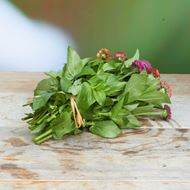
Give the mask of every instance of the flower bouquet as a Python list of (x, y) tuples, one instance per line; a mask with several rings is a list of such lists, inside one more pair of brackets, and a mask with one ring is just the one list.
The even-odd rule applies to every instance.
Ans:
[(99, 136), (109, 138), (117, 137), (121, 134), (123, 129), (136, 128), (141, 126), (139, 118), (144, 116), (159, 117), (167, 120), (171, 118), (171, 114), (170, 107), (166, 104), (170, 104), (171, 88), (166, 81), (161, 81), (159, 71), (151, 66), (148, 61), (139, 59), (139, 51), (137, 50), (134, 56), (128, 59), (124, 52), (118, 52), (111, 56), (109, 49), (101, 49), (97, 54), (96, 58), (87, 58), (81, 59), (75, 50), (69, 47), (68, 50), (68, 59), (62, 70), (58, 72), (49, 72), (45, 74), (49, 77), (39, 82), (34, 92), (34, 96), (33, 101), (27, 104), (32, 108), (32, 113), (26, 113), (26, 117), (22, 119), (27, 121), (30, 130), (35, 134), (34, 141), (36, 144), (40, 144), (49, 139), (62, 139), (66, 135), (75, 135), (87, 131)]

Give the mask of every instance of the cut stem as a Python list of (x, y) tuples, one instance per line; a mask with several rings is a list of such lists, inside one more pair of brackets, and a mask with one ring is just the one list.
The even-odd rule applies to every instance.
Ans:
[(38, 145), (42, 143), (51, 138), (52, 138), (52, 134), (49, 135), (37, 141), (34, 140), (35, 144), (39, 144)]
[(36, 142), (51, 134), (52, 133), (52, 129), (49, 129), (49, 130), (42, 134), (36, 137), (34, 140)]

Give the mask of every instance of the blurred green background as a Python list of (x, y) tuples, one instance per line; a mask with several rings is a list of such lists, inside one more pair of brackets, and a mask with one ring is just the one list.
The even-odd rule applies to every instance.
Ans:
[(107, 0), (102, 1), (98, 0), (42, 0), (11, 0), (14, 4), (22, 10), (25, 14), (31, 18), (48, 22), (56, 26), (61, 27), (70, 34), (76, 43), (78, 52), (84, 57), (96, 55), (96, 52), (103, 47), (110, 49), (112, 53), (119, 50), (124, 50), (130, 58), (138, 47), (140, 49), (141, 57), (150, 61), (154, 67), (158, 67), (162, 73), (190, 73), (190, 0)]

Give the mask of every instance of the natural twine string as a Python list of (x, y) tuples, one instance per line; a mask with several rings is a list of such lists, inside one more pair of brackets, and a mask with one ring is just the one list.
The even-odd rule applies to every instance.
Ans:
[(76, 97), (72, 96), (70, 97), (70, 101), (72, 109), (74, 120), (76, 128), (81, 128), (79, 127), (84, 126), (85, 121), (82, 117), (79, 111), (76, 103), (75, 98)]

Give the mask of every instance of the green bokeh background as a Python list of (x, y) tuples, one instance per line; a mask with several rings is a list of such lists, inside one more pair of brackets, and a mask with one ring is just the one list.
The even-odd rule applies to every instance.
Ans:
[(129, 57), (133, 55), (136, 49), (139, 48), (142, 58), (147, 59), (156, 67), (158, 67), (162, 73), (190, 73), (190, 0), (101, 0), (45, 0), (12, 0), (12, 2), (22, 10), (25, 14), (34, 19), (46, 21), (59, 27), (61, 27), (72, 36), (82, 57), (90, 56), (94, 56), (98, 50), (104, 47), (110, 49), (112, 53), (119, 50), (124, 50)]

